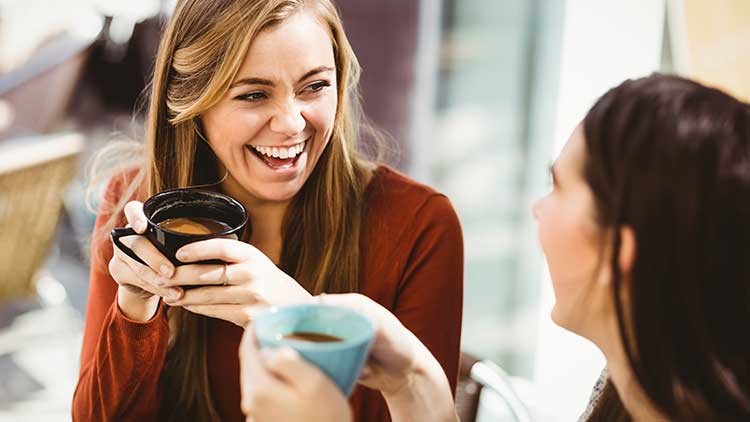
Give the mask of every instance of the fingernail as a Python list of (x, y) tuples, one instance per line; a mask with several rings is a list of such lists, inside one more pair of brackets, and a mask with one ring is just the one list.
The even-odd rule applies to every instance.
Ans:
[(167, 297), (171, 300), (178, 300), (180, 297), (180, 291), (177, 289), (169, 289), (167, 295)]
[(261, 357), (264, 361), (268, 361), (273, 357), (277, 350), (266, 348), (260, 350)]
[(275, 350), (276, 355), (283, 359), (289, 360), (290, 359), (295, 359), (298, 355), (298, 353), (293, 349), (289, 347), (282, 347), (280, 348)]
[(160, 271), (161, 275), (167, 278), (171, 278), (173, 273), (173, 268), (166, 264), (164, 264), (160, 266)]
[(189, 258), (189, 254), (181, 250), (179, 250), (176, 254), (176, 258), (182, 261), (183, 261)]

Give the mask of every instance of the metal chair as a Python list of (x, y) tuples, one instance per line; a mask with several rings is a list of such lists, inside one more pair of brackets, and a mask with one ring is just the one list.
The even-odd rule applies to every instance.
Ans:
[(529, 411), (514, 389), (509, 376), (503, 369), (496, 364), (488, 360), (480, 360), (467, 353), (462, 353), (461, 358), (459, 381), (456, 394), (456, 406), (459, 419), (463, 422), (476, 422), (480, 403), (480, 399), (483, 391), (491, 390), (501, 399), (511, 420), (517, 422), (531, 422), (531, 417)]

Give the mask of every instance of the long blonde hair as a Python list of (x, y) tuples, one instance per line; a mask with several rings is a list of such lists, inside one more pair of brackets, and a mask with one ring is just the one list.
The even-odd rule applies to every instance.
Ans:
[[(353, 292), (359, 290), (360, 229), (363, 212), (363, 199), (371, 164), (358, 156), (356, 143), (361, 115), (358, 95), (359, 65), (344, 32), (338, 12), (330, 0), (183, 0), (178, 3), (161, 39), (152, 82), (145, 131), (145, 141), (140, 150), (140, 167), (113, 208), (104, 230), (108, 231), (119, 221), (125, 203), (139, 191), (145, 198), (166, 189), (204, 184), (219, 179), (216, 157), (201, 137), (200, 115), (222, 98), (238, 72), (251, 43), (260, 32), (276, 25), (304, 8), (312, 12), (330, 31), (337, 72), (338, 102), (331, 139), (308, 180), (292, 201), (285, 216), (282, 230), (283, 244), (280, 267), (314, 295), (323, 292)], [(206, 318), (177, 308), (171, 308), (169, 316), (173, 339), (163, 374), (164, 401), (170, 408), (162, 408), (162, 418), (170, 420), (219, 420), (210, 395), (206, 357)], [(116, 146), (100, 155), (111, 155)]]

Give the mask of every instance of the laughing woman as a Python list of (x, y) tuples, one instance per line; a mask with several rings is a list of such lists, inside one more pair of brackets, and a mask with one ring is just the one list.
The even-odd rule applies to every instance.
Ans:
[[(160, 420), (241, 421), (238, 349), (243, 329), (255, 313), (267, 306), (301, 302), (318, 293), (361, 292), (394, 313), (435, 355), (452, 387), (456, 382), (461, 324), (463, 256), (461, 232), (457, 217), (446, 197), (390, 169), (364, 160), (356, 153), (358, 68), (335, 7), (327, 0), (185, 0), (178, 3), (160, 44), (153, 78), (145, 138), (137, 163), (111, 180), (100, 209), (92, 243), (91, 283), (78, 386), (73, 401), (73, 420)], [(227, 266), (189, 264), (176, 268), (141, 235), (122, 238), (148, 265), (138, 264), (108, 242), (108, 231), (127, 222), (140, 234), (146, 229), (141, 200), (166, 189), (215, 183), (213, 188), (240, 200), (247, 208), (252, 226), (243, 239), (206, 240), (181, 249), (178, 258), (187, 263), (208, 259), (223, 259)], [(389, 421), (388, 409), (378, 391), (358, 388), (350, 400), (357, 421)], [(187, 290), (181, 287), (193, 284), (214, 285)]]

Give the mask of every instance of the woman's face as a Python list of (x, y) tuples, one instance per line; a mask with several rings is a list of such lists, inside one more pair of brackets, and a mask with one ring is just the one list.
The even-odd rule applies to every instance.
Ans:
[(583, 177), (585, 146), (582, 127), (579, 125), (572, 134), (552, 168), (553, 190), (535, 203), (533, 211), (538, 223), (538, 235), (547, 263), (552, 281), (556, 302), (552, 311), (552, 319), (560, 326), (589, 338), (593, 335), (593, 321), (601, 321), (604, 312), (609, 312), (610, 298), (608, 287), (608, 259), (603, 259), (600, 266), (600, 257), (607, 256), (602, 249), (601, 230), (596, 223), (594, 197)]
[(331, 37), (322, 24), (313, 16), (303, 10), (257, 36), (252, 42), (236, 77), (225, 96), (201, 116), (209, 144), (228, 171), (227, 183), (235, 189), (240, 186), (242, 195), (256, 202), (284, 202), (292, 198), (302, 187), (314, 168), (331, 137), (337, 106), (336, 70)]

